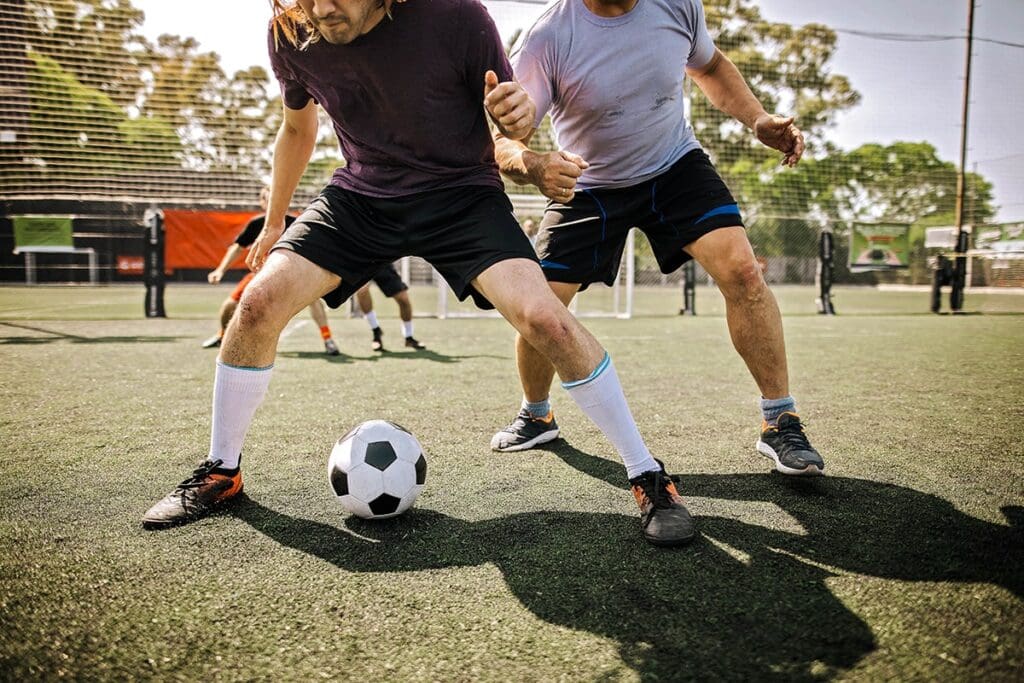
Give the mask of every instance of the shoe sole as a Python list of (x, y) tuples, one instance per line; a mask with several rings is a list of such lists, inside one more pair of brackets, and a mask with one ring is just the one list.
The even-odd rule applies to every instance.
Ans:
[(492, 450), (499, 452), (513, 452), (526, 450), (538, 445), (552, 441), (558, 438), (561, 431), (557, 429), (542, 433), (532, 439), (520, 444), (514, 444), (502, 447), (496, 446), (492, 444)]
[(650, 544), (659, 547), (676, 547), (686, 545), (692, 542), (698, 535), (695, 531), (693, 534), (679, 539), (663, 540), (656, 539), (644, 536), (645, 540)]
[(776, 471), (791, 476), (824, 476), (824, 467), (820, 468), (815, 465), (809, 465), (802, 470), (788, 467), (781, 463), (774, 449), (766, 443), (759, 440), (756, 445), (757, 451), (761, 454), (774, 462)]

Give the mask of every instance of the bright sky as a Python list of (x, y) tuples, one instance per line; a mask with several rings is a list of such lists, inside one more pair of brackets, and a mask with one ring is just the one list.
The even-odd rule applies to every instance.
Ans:
[[(958, 163), (965, 46), (963, 39), (911, 42), (873, 39), (845, 32), (856, 31), (965, 37), (968, 0), (758, 0), (767, 19), (800, 25), (816, 21), (841, 30), (832, 70), (847, 76), (862, 96), (861, 104), (841, 117), (829, 137), (846, 149), (868, 142), (927, 141), (935, 145), (943, 159)], [(1024, 48), (979, 41), (975, 43), (972, 77), (968, 169), (978, 171), (995, 184), (1000, 220), (1024, 220), (1024, 140), (1017, 121), (1024, 108)], [(269, 68), (265, 45), (265, 29), (269, 11), (238, 12), (237, 3), (222, 3), (205, 0), (134, 0), (133, 4), (147, 13), (143, 32), (152, 39), (164, 32), (196, 38), (203, 49), (218, 52), (224, 68), (230, 72), (256, 64)], [(1024, 0), (978, 0), (975, 12), (975, 37), (1024, 44)], [(536, 3), (503, 0), (484, 0), (505, 39), (517, 28), (528, 26), (544, 7)]]

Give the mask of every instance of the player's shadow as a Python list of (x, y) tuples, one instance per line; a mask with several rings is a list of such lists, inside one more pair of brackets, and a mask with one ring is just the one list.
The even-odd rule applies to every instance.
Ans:
[(134, 335), (90, 337), (65, 333), (45, 328), (7, 322), (0, 322), (2, 326), (25, 330), (50, 336), (30, 336), (26, 335), (0, 336), (0, 345), (38, 345), (59, 342), (66, 342), (76, 344), (138, 343), (169, 343), (178, 341), (185, 338), (176, 336), (142, 336)]
[(870, 628), (831, 593), (824, 581), (838, 570), (907, 581), (988, 582), (1022, 595), (1021, 563), (1024, 559), (1021, 508), (1004, 509), (1011, 526), (989, 523), (961, 513), (943, 499), (899, 486), (845, 478), (829, 478), (827, 486), (791, 487), (774, 476), (758, 475), (688, 475), (679, 480), (689, 496), (775, 504), (802, 525), (802, 531), (777, 529), (768, 513), (764, 521), (697, 514), (701, 538), (681, 549), (656, 549), (640, 540), (637, 517), (575, 512), (531, 512), (470, 523), (416, 507), (400, 518), (380, 524), (349, 517), (342, 528), (275, 512), (247, 498), (232, 506), (231, 513), (274, 540), (354, 572), (415, 571), (492, 563), (501, 569), (512, 593), (534, 614), (552, 624), (583, 630), (617, 641), (623, 661), (647, 680), (724, 678), (733, 679), (813, 679), (847, 670), (876, 648)]
[(317, 360), (337, 364), (351, 364), (360, 358), (352, 356), (342, 352), (337, 355), (329, 355), (321, 351), (317, 352), (311, 351), (278, 351), (277, 355), (286, 358), (293, 358), (307, 360)]
[[(843, 477), (790, 477), (774, 472), (729, 475), (687, 474), (674, 476), (682, 497), (770, 503), (794, 518), (806, 532), (798, 535), (765, 528), (758, 536), (758, 543), (848, 571), (891, 579), (927, 581), (979, 581), (999, 585), (1024, 599), (1024, 507), (1008, 506), (1001, 509), (1008, 525), (995, 524), (961, 513), (948, 500), (897, 485)], [(627, 488), (622, 464), (585, 453), (561, 440), (545, 448), (576, 469), (616, 487)], [(730, 536), (733, 520), (717, 520), (701, 526), (702, 533)]]
[(351, 356), (352, 360), (358, 362), (378, 362), (385, 361), (389, 362), (397, 360), (410, 361), (427, 361), (447, 364), (461, 362), (465, 360), (484, 358), (489, 358), (501, 360), (509, 360), (508, 356), (498, 356), (483, 354), (461, 355), (451, 355), (442, 353), (429, 349), (416, 350), (394, 349), (396, 350), (386, 349), (381, 352), (375, 352), (371, 355), (361, 356)]

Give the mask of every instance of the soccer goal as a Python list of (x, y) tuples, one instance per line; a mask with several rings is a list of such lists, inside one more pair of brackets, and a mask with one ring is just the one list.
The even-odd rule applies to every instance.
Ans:
[[(621, 265), (614, 284), (608, 288), (600, 283), (592, 285), (575, 297), (568, 308), (578, 317), (602, 317), (628, 319), (633, 315), (636, 268), (635, 230), (631, 230), (627, 238)], [(411, 285), (423, 283), (429, 270), (429, 281), (436, 291), (436, 303), (435, 316), (440, 319), (465, 318), (500, 317), (497, 312), (480, 310), (469, 300), (460, 303), (442, 277), (422, 259), (408, 257), (401, 260), (400, 269), (404, 281)]]

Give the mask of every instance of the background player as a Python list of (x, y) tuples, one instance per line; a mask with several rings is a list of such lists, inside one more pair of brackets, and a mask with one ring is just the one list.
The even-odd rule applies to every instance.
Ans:
[[(228, 248), (218, 267), (207, 275), (209, 284), (219, 284), (225, 273), (231, 266), (253, 243), (264, 227), (266, 213), (251, 219)], [(247, 286), (254, 277), (254, 273), (250, 270), (241, 280), (230, 295), (223, 302), (220, 309), (220, 328), (217, 334), (202, 342), (202, 348), (219, 348), (226, 329)], [(309, 305), (310, 313), (318, 327), (324, 344), (326, 354), (334, 356), (341, 352), (332, 337), (325, 306), (322, 300), (318, 299)], [(259, 200), (261, 209), (266, 212), (269, 195), (269, 188), (265, 187), (260, 191)], [(295, 218), (286, 214), (285, 221), (286, 225), (293, 223)]]
[[(401, 321), (405, 347), (420, 350), (427, 348), (414, 337), (413, 309), (407, 286), (393, 265), (389, 264), (372, 278), (384, 295), (394, 300), (398, 306)], [(382, 340), (383, 334), (373, 307), (373, 301), (368, 282), (356, 292), (356, 300), (370, 327), (373, 336), (371, 346), (374, 351), (381, 352), (385, 351)]]

